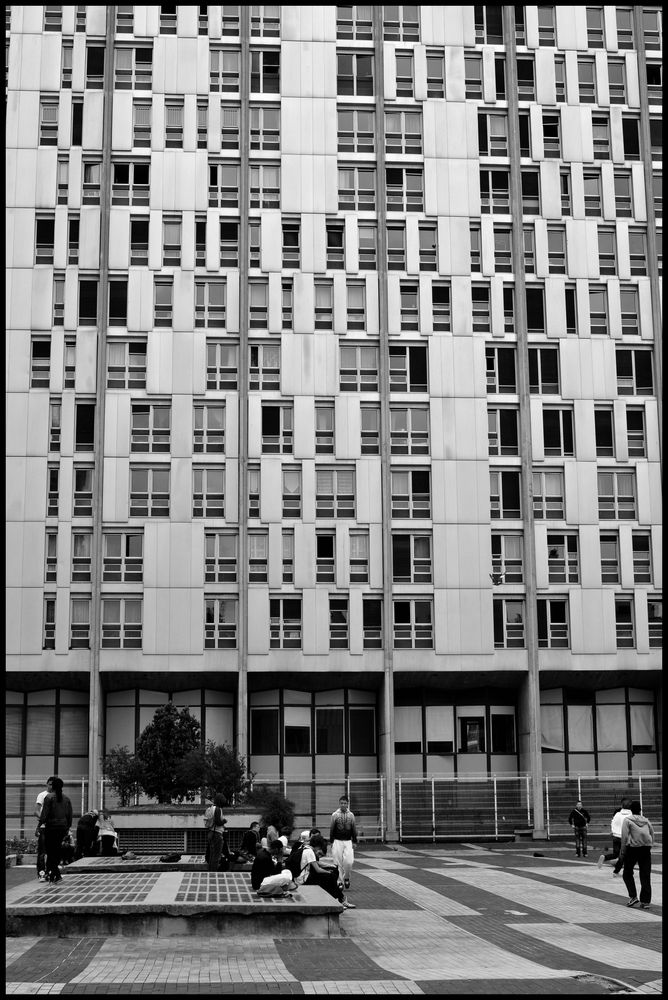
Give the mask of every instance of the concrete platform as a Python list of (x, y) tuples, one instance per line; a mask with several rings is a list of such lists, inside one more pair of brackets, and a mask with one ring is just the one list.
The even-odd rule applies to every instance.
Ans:
[[(236, 936), (329, 938), (340, 936), (339, 917), (344, 907), (318, 886), (302, 886), (285, 899), (261, 897), (252, 889), (249, 874), (244, 872), (214, 873), (203, 871), (152, 871), (77, 871), (70, 865), (59, 884), (37, 883), (10, 888), (6, 897), (6, 933), (12, 936), (67, 936), (114, 935), (153, 937), (227, 934)], [(120, 859), (82, 859), (90, 862)]]
[[(173, 863), (160, 862), (160, 855), (137, 855), (134, 859), (126, 860), (119, 856), (101, 856), (85, 857), (67, 866), (65, 870), (65, 875), (72, 873), (82, 874), (91, 873), (103, 873), (107, 874), (117, 872), (128, 873), (147, 872), (186, 871), (207, 871), (207, 866), (203, 855), (183, 854), (179, 862)], [(251, 872), (252, 864), (237, 864), (231, 867), (230, 873), (239, 872)]]

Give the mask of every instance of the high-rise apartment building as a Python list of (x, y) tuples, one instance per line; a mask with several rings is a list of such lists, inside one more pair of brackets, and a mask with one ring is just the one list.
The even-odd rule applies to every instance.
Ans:
[(7, 774), (101, 778), (100, 759), (113, 745), (129, 745), (167, 699), (197, 712), (205, 738), (234, 743), (257, 775), (307, 779), (384, 774), (391, 799), (395, 775), (531, 774), (538, 790), (542, 773), (634, 773), (658, 769), (662, 608), (660, 483), (662, 154), (662, 14), (660, 6), (14, 6), (6, 8), (7, 268)]

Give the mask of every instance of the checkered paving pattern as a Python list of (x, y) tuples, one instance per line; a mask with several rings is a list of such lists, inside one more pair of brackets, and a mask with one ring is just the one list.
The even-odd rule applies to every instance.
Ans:
[(160, 878), (160, 874), (143, 873), (107, 874), (102, 885), (97, 875), (72, 875), (58, 884), (40, 883), (35, 890), (15, 901), (15, 905), (34, 905), (46, 902), (50, 905), (73, 905), (111, 903), (143, 903)]
[(175, 896), (175, 902), (236, 903), (252, 904), (257, 903), (264, 903), (273, 897), (259, 897), (252, 887), (249, 873), (225, 873), (222, 878), (216, 873), (200, 872), (184, 873)]

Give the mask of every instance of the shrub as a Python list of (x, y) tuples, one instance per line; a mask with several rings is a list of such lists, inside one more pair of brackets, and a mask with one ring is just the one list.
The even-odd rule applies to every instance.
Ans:
[(257, 785), (243, 798), (243, 805), (254, 808), (260, 815), (261, 825), (274, 825), (280, 832), (285, 828), (294, 829), (295, 817), (295, 804), (289, 800), (280, 792), (275, 789), (265, 785)]

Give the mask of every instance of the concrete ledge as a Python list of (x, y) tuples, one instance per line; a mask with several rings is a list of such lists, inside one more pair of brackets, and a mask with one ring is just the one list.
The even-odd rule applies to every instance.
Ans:
[[(172, 863), (160, 862), (158, 855), (139, 855), (131, 860), (125, 860), (119, 856), (98, 856), (86, 857), (70, 864), (66, 869), (66, 873), (84, 874), (93, 873), (101, 874), (122, 873), (189, 871), (199, 871), (204, 872), (208, 870), (203, 855), (190, 855), (184, 854), (179, 862)], [(251, 863), (234, 865), (230, 868), (230, 872), (250, 872), (252, 868)]]

